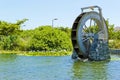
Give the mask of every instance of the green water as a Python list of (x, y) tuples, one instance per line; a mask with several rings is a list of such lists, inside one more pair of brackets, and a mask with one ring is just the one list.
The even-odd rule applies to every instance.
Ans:
[(82, 62), (78, 60), (74, 61), (75, 60), (72, 60), (70, 56), (58, 57), (49, 57), (29, 56), (25, 56), (9, 55), (1, 54), (0, 57), (0, 80), (119, 80), (120, 78), (120, 56), (118, 55), (114, 55), (110, 56), (112, 57), (111, 61), (92, 62), (86, 61), (88, 62)]

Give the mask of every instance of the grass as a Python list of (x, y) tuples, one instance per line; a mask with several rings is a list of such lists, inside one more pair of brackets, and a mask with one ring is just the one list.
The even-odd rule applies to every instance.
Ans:
[(64, 56), (71, 55), (73, 53), (70, 51), (56, 51), (58, 52), (52, 51), (33, 51), (35, 52), (31, 51), (13, 51), (7, 50), (9, 51), (4, 50), (0, 50), (0, 54), (14, 54), (19, 55), (32, 56)]

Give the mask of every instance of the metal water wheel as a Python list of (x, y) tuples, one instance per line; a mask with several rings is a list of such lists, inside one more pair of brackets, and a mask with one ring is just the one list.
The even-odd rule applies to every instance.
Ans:
[[(94, 52), (98, 55), (97, 49), (99, 45), (100, 41), (101, 41), (106, 44), (108, 44), (108, 31), (107, 26), (103, 17), (102, 16), (101, 8), (97, 6), (91, 6), (89, 7), (81, 8), (82, 10), (82, 12), (75, 20), (73, 24), (72, 29), (71, 38), (74, 50), (73, 55), (72, 53), (72, 58), (74, 58), (78, 57), (83, 59), (90, 58), (90, 56), (88, 55), (93, 54), (94, 54)], [(91, 11), (87, 12), (83, 12), (86, 9), (91, 9)], [(94, 9), (98, 9), (98, 13), (97, 11), (94, 11)], [(93, 51), (92, 53), (90, 52)], [(96, 58), (96, 55), (95, 56)]]

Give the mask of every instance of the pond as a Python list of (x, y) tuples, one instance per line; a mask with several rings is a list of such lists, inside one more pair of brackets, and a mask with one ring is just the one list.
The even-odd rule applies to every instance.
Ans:
[(91, 61), (84, 62), (80, 62), (82, 61), (76, 60), (76, 61), (71, 59), (71, 56), (54, 57), (50, 57), (34, 56), (18, 56), (13, 54), (9, 55), (4, 54), (0, 54), (0, 80), (119, 80), (120, 76), (120, 56), (118, 55), (114, 55), (110, 56), (112, 57), (110, 61), (90, 62)]

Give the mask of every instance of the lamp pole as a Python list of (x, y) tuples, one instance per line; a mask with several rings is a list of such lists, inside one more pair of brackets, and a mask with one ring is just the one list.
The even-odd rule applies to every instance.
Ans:
[(52, 20), (52, 27), (54, 27), (54, 20), (58, 20), (59, 19), (55, 18), (53, 19)]

